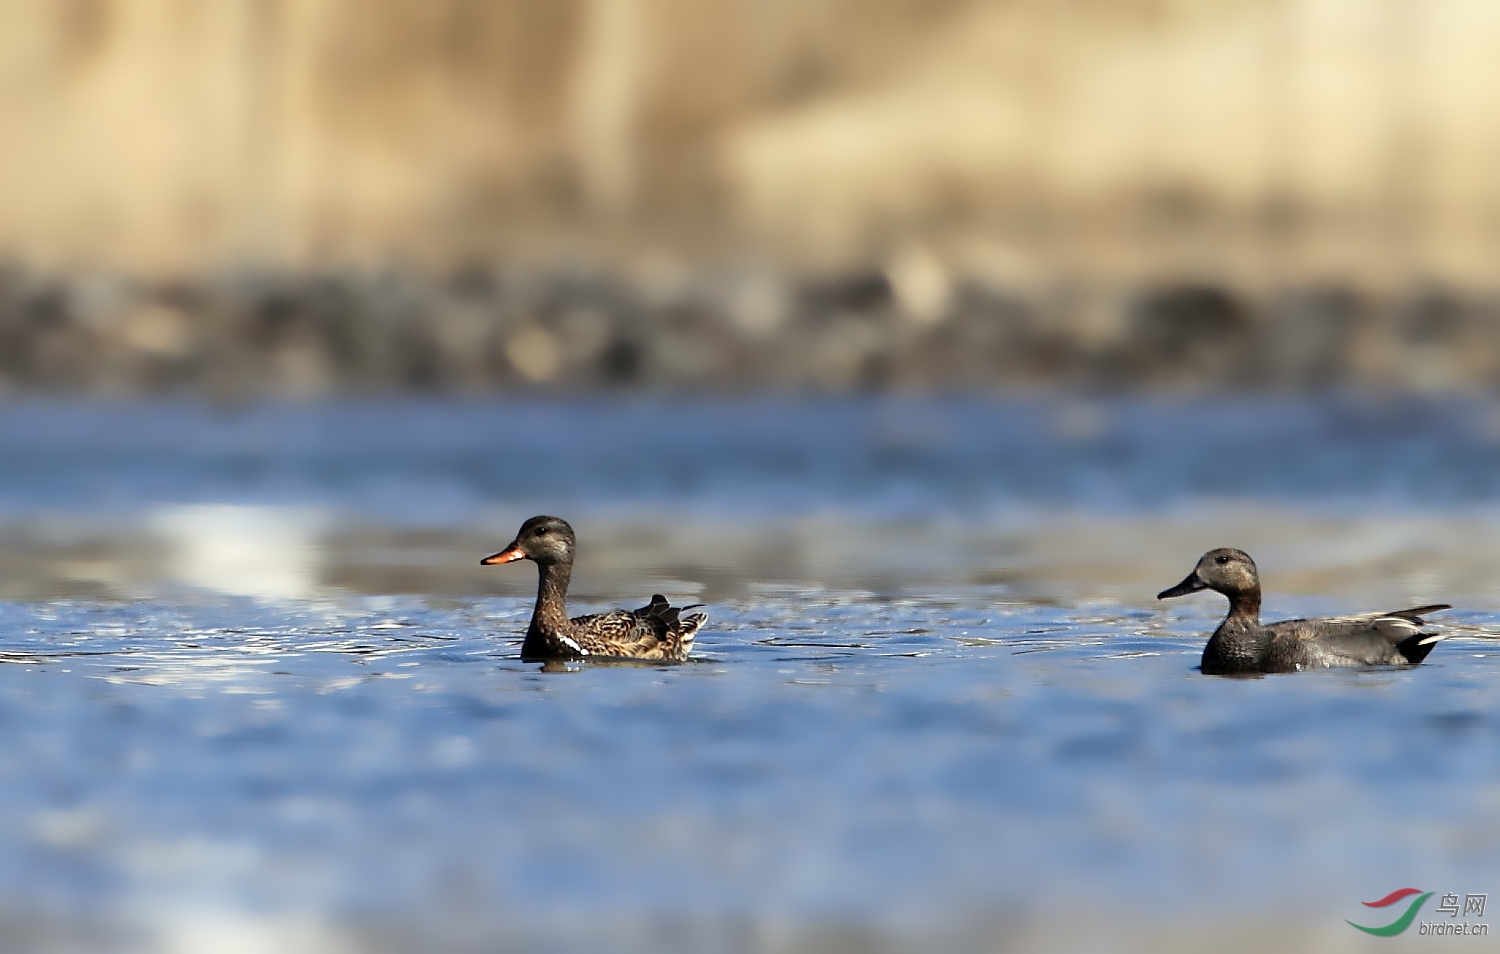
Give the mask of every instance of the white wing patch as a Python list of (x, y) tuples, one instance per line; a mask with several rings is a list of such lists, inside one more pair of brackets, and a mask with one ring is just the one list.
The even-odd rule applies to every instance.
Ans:
[(1418, 641), (1417, 646), (1428, 645), (1450, 638), (1448, 633), (1423, 633), (1422, 627), (1408, 619), (1397, 617), (1380, 617), (1373, 621), (1373, 626), (1382, 634), (1396, 642), (1400, 642), (1420, 633), (1424, 638)]
[(1420, 626), (1407, 619), (1399, 617), (1379, 617), (1372, 622), (1373, 627), (1382, 634), (1398, 642), (1417, 634), (1421, 632)]

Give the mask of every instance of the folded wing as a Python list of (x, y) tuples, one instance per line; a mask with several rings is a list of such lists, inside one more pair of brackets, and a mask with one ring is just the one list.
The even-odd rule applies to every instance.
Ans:
[(647, 605), (636, 610), (618, 610), (603, 614), (575, 618), (572, 623), (574, 637), (591, 656), (678, 661), (686, 660), (691, 649), (695, 634), (708, 617), (702, 613), (681, 614), (686, 610), (697, 608), (700, 604), (684, 607), (673, 607), (661, 594), (655, 594)]
[(1448, 634), (1428, 629), (1424, 615), (1451, 608), (1445, 604), (1433, 604), (1396, 611), (1306, 620), (1293, 620), (1271, 626), (1277, 638), (1292, 638), (1303, 641), (1312, 655), (1322, 657), (1324, 665), (1414, 665), (1424, 660), (1437, 642), (1447, 638)]

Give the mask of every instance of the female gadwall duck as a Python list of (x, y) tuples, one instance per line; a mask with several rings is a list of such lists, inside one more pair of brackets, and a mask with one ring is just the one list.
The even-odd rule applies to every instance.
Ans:
[(1202, 655), (1201, 672), (1212, 675), (1283, 672), (1334, 666), (1418, 665), (1446, 634), (1425, 632), (1423, 614), (1452, 608), (1444, 603), (1391, 612), (1327, 618), (1287, 620), (1264, 625), (1260, 621), (1261, 588), (1254, 560), (1241, 550), (1224, 548), (1207, 552), (1184, 581), (1158, 594), (1160, 600), (1211, 588), (1230, 599), (1229, 614), (1210, 638)]
[(483, 566), (530, 559), (539, 567), (539, 587), (536, 605), (520, 652), (524, 661), (602, 657), (683, 662), (688, 656), (696, 633), (708, 617), (703, 613), (679, 614), (690, 607), (673, 608), (662, 595), (653, 595), (650, 604), (638, 610), (620, 610), (568, 619), (565, 602), (575, 554), (575, 534), (569, 523), (556, 517), (536, 516), (526, 521), (509, 547), (480, 561)]

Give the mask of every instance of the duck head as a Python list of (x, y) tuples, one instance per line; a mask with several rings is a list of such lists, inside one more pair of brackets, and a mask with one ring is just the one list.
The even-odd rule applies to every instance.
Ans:
[(1180, 583), (1159, 593), (1157, 599), (1173, 598), (1206, 589), (1212, 589), (1233, 599), (1240, 594), (1258, 592), (1260, 587), (1256, 566), (1250, 556), (1240, 549), (1220, 548), (1208, 552), (1201, 557), (1194, 570)]
[(512, 562), (523, 559), (529, 559), (541, 564), (571, 563), (574, 554), (575, 542), (574, 531), (567, 522), (559, 518), (548, 516), (537, 516), (529, 519), (522, 525), (514, 541), (505, 549), (481, 560), (481, 565), (492, 565)]

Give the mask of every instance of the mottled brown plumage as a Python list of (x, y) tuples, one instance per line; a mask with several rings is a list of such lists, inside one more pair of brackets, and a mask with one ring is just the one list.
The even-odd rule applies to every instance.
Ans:
[(1389, 612), (1337, 617), (1287, 620), (1264, 625), (1260, 621), (1261, 588), (1255, 563), (1244, 551), (1224, 548), (1207, 552), (1184, 581), (1158, 594), (1159, 600), (1213, 588), (1231, 600), (1228, 615), (1207, 642), (1200, 667), (1205, 674), (1221, 675), (1299, 671), (1314, 668), (1387, 665), (1404, 666), (1420, 664), (1445, 634), (1425, 630), (1424, 614), (1452, 608), (1442, 603)]
[(634, 610), (619, 610), (569, 619), (566, 614), (566, 597), (576, 546), (575, 533), (567, 522), (555, 517), (537, 516), (525, 521), (513, 542), (505, 549), (480, 561), (484, 566), (531, 558), (539, 567), (539, 586), (536, 606), (521, 649), (522, 658), (529, 661), (599, 657), (681, 662), (689, 656), (696, 632), (708, 618), (704, 613), (679, 614), (696, 606), (673, 608), (661, 594), (654, 595), (647, 606)]

